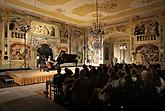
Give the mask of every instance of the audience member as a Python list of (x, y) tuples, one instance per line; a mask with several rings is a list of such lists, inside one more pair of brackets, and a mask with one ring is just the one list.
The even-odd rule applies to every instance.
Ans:
[(46, 81), (46, 94), (48, 97), (48, 88), (50, 84), (50, 88), (52, 83), (52, 85), (58, 85), (59, 88), (62, 89), (62, 83), (64, 83), (64, 79), (65, 79), (63, 75), (61, 73), (61, 67), (58, 67), (57, 70), (57, 74), (54, 75), (51, 81), (47, 80), (49, 81)]

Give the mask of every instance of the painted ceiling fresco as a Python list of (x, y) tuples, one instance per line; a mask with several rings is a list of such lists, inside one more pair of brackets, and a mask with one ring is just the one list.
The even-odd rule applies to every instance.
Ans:
[[(55, 19), (56, 20), (64, 21), (70, 23), (85, 26), (83, 25), (88, 25), (94, 22), (95, 21), (96, 11), (96, 0), (0, 0), (0, 8), (4, 7), (8, 7), (21, 10), (20, 13), (29, 14), (39, 14), (41, 19), (45, 19), (43, 18), (48, 17)], [(131, 17), (136, 16), (144, 17), (148, 15), (154, 16), (154, 14), (156, 14), (164, 8), (165, 4), (165, 0), (98, 0), (99, 4), (99, 17), (100, 21), (107, 23), (111, 23), (117, 21), (123, 20), (127, 20)]]

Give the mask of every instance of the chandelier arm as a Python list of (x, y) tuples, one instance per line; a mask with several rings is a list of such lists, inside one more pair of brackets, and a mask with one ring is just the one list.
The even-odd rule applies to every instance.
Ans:
[(98, 0), (96, 0), (96, 26), (97, 28), (99, 24), (98, 21)]
[(100, 36), (101, 38), (104, 33), (104, 30), (103, 32), (102, 27), (99, 21), (99, 0), (96, 0), (96, 4), (95, 2), (96, 6), (95, 9), (96, 7), (96, 14), (95, 18), (96, 16), (95, 20), (96, 19), (94, 24), (91, 30), (91, 33), (93, 36), (97, 41), (98, 42), (99, 41), (100, 43)]

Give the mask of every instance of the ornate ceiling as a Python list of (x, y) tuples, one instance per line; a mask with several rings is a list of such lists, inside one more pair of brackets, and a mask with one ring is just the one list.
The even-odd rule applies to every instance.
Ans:
[[(14, 10), (16, 9), (19, 10), (18, 12), (26, 14), (26, 13), (31, 14), (39, 14), (42, 19), (46, 17), (48, 17), (52, 18), (56, 20), (65, 21), (66, 23), (70, 23), (83, 26), (92, 24), (95, 20), (96, 12), (95, 13), (96, 8), (95, 7), (96, 1), (94, 0), (0, 0), (0, 8), (7, 7), (13, 8), (11, 9)], [(143, 17), (141, 18), (148, 16), (156, 16), (160, 11), (164, 10), (165, 4), (165, 0), (99, 0), (99, 21), (103, 22), (107, 24), (110, 24), (127, 20), (131, 17), (138, 16)]]

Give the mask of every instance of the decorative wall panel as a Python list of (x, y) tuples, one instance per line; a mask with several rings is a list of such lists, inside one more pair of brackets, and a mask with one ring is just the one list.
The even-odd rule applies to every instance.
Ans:
[(82, 35), (82, 30), (78, 28), (74, 27), (72, 30), (71, 43), (71, 53), (79, 55), (78, 56), (78, 62), (81, 63), (83, 62), (83, 51), (84, 43), (84, 39)]
[(24, 44), (16, 43), (14, 43), (10, 45), (10, 59), (13, 60), (23, 60), (25, 58), (28, 60), (32, 59), (31, 58), (31, 53), (30, 46), (26, 46), (26, 48)]
[(140, 53), (142, 58), (142, 61), (148, 61), (152, 63), (153, 62), (158, 62), (159, 60), (159, 50), (158, 46), (157, 46), (153, 44), (141, 44), (143, 45), (139, 45), (136, 49), (136, 53)]

